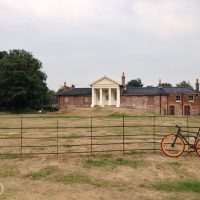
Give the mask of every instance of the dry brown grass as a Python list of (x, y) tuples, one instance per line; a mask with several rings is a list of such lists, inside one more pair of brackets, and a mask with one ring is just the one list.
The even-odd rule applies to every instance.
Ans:
[[(105, 200), (160, 199), (199, 199), (199, 193), (194, 191), (184, 191), (180, 190), (170, 191), (164, 190), (157, 186), (166, 183), (174, 183), (182, 181), (200, 181), (200, 158), (194, 153), (189, 154), (185, 153), (182, 157), (174, 159), (166, 157), (160, 152), (140, 152), (122, 155), (120, 152), (110, 155), (106, 154), (95, 154), (95, 156), (83, 155), (59, 155), (58, 160), (55, 155), (49, 156), (36, 155), (21, 158), (16, 156), (7, 156), (5, 155), (0, 157), (0, 181), (6, 189), (0, 199), (6, 200), (14, 199), (18, 200), (33, 199), (51, 200), (62, 199), (76, 200), (80, 199), (85, 200)], [(126, 116), (126, 125), (151, 125), (153, 121), (147, 116), (153, 113), (147, 113), (144, 115), (143, 111), (136, 111), (128, 109), (90, 109), (72, 109), (58, 113), (51, 113), (41, 115), (48, 118), (23, 118), (23, 127), (35, 127), (56, 126), (57, 120), (51, 116), (64, 116), (67, 118), (59, 118), (59, 126), (90, 126), (90, 118), (78, 118), (85, 116), (98, 116), (102, 118), (94, 118), (94, 126), (103, 125), (122, 125), (122, 115)], [(82, 144), (90, 142), (86, 139), (80, 140), (75, 136), (91, 134), (89, 129), (63, 129), (59, 129), (59, 135), (68, 136), (73, 136), (74, 138), (59, 139), (59, 144)], [(56, 135), (56, 129), (49, 130), (39, 129), (29, 129), (23, 130), (23, 137), (43, 137)], [(3, 115), (0, 119), (0, 127), (20, 127), (20, 118), (11, 118), (20, 116), (8, 115)], [(156, 120), (156, 125), (185, 125), (188, 119), (184, 118), (177, 118), (161, 117)], [(122, 134), (121, 128), (107, 128), (102, 129), (93, 129), (93, 135)], [(24, 140), (22, 145), (48, 145), (55, 144), (55, 139), (42, 139), (36, 140)], [(13, 130), (0, 129), (0, 136), (13, 138), (20, 136), (20, 130), (11, 129)], [(142, 127), (132, 129), (128, 128), (125, 129), (126, 133), (152, 133), (152, 129)], [(56, 148), (27, 148), (22, 151), (26, 152), (42, 152), (56, 151)], [(118, 138), (100, 138), (93, 142), (97, 143), (116, 142), (122, 140)], [(1, 140), (0, 145), (20, 145), (20, 140)], [(175, 131), (175, 128), (156, 128), (156, 133), (161, 133), (166, 134)], [(189, 124), (193, 126), (198, 126), (200, 118), (189, 118)], [(3, 148), (0, 152), (20, 152), (19, 148)], [(70, 148), (60, 148), (59, 151), (70, 151)], [(25, 115), (29, 117), (36, 117), (40, 115)], [(131, 141), (133, 138), (126, 137), (127, 141)], [(122, 148), (122, 146), (115, 146), (111, 148)], [(111, 118), (103, 118), (106, 116), (111, 116)], [(133, 115), (138, 117), (129, 117)], [(72, 116), (76, 116), (73, 118), (68, 118)]]
[(125, 199), (129, 200), (134, 199), (199, 199), (199, 192), (179, 191), (170, 192), (157, 189), (156, 184), (180, 181), (196, 180), (200, 180), (200, 159), (195, 155), (185, 155), (176, 159), (169, 158), (160, 153), (136, 153), (128, 155), (112, 155), (84, 156), (60, 156), (58, 160), (52, 156), (40, 156), (29, 158), (2, 159), (0, 165), (0, 182), (4, 185), (5, 189), (4, 193), (0, 198), (5, 200), (9, 199), (18, 199), (22, 200), (29, 199), (83, 199), (101, 199), (110, 200), (114, 199), (118, 200)]

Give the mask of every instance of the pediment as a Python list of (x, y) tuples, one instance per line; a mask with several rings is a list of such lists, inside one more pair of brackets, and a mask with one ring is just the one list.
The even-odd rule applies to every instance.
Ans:
[(105, 76), (97, 80), (91, 84), (90, 84), (92, 87), (97, 86), (108, 86), (108, 85), (113, 86), (117, 86), (121, 85), (117, 82)]

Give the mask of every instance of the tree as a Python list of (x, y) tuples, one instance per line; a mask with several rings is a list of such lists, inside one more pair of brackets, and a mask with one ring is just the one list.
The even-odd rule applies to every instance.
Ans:
[(140, 78), (136, 78), (138, 79), (134, 79), (128, 82), (126, 86), (129, 87), (143, 87), (143, 83), (142, 83)]
[(47, 95), (47, 101), (50, 103), (51, 100), (55, 98), (56, 94), (54, 90), (49, 90), (48, 88)]
[(2, 51), (1, 53), (0, 51), (0, 61), (6, 54), (7, 56), (7, 52), (6, 51)]
[(57, 93), (63, 92), (64, 90), (64, 86), (60, 86), (58, 90), (57, 89)]
[(164, 82), (166, 83), (162, 83), (162, 86), (165, 87), (172, 87), (172, 84), (170, 83)]
[(47, 96), (48, 89), (46, 83), (47, 76), (42, 70), (42, 63), (38, 59), (34, 58), (32, 54), (24, 50), (11, 50), (8, 52), (0, 52), (1, 57), (0, 62), (0, 107), (10, 110), (22, 110), (28, 108), (34, 109), (39, 108), (44, 104), (48, 103), (48, 94)]
[(189, 80), (188, 82), (184, 80), (179, 83), (175, 85), (178, 87), (182, 87), (189, 88), (193, 89), (193, 86), (190, 84)]

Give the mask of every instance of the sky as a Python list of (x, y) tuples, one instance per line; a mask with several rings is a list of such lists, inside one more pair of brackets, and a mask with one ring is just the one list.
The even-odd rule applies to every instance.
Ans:
[(43, 63), (43, 71), (48, 75), (47, 84), (50, 89), (57, 90), (65, 81), (69, 86), (73, 84), (77, 87), (89, 87), (91, 83), (105, 75), (121, 83), (121, 77), (123, 71), (126, 77), (126, 82), (140, 77), (145, 86), (150, 85), (157, 86), (159, 78), (164, 82), (169, 82), (174, 85), (183, 80), (189, 81), (194, 86), (196, 79), (200, 77), (200, 0), (0, 0), (0, 51), (15, 49), (24, 49), (30, 52)]

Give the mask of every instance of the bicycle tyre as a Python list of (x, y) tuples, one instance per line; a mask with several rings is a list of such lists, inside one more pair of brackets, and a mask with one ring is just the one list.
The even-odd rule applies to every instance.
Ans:
[[(179, 156), (184, 152), (185, 146), (183, 139), (179, 136), (178, 137), (174, 134), (169, 134), (171, 135), (167, 135), (162, 139), (161, 144), (161, 148), (165, 155), (169, 156), (170, 157), (177, 157)], [(176, 137), (177, 137), (176, 141), (174, 145), (174, 147), (172, 147), (172, 143), (173, 144)]]
[(200, 139), (198, 139), (196, 143), (196, 151), (199, 156), (200, 156)]

